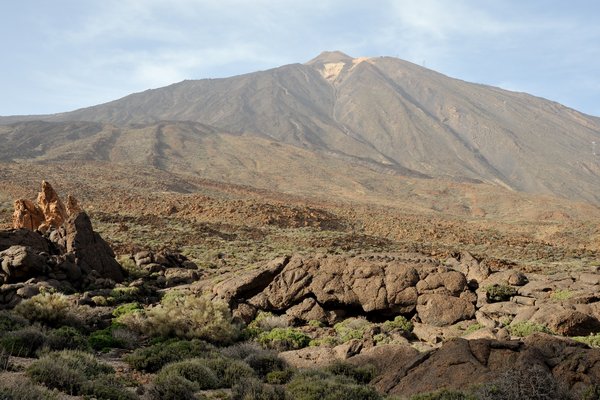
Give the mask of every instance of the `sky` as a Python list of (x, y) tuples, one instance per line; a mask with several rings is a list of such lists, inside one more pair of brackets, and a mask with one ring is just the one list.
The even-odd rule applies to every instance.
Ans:
[(168, 85), (186, 79), (219, 78), (272, 68), (285, 64), (306, 62), (325, 50), (339, 50), (351, 56), (393, 56), (418, 64), (456, 78), (529, 93), (553, 100), (591, 115), (600, 115), (600, 2), (591, 0), (321, 0), (21, 0), (3, 2), (0, 13), (0, 115), (57, 113), (103, 103), (137, 92)]

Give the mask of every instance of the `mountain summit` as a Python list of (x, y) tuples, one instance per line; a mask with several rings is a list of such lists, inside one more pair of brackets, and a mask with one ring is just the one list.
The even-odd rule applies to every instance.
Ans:
[[(353, 58), (341, 52), (324, 52), (304, 64), (292, 64), (269, 70), (221, 79), (188, 80), (162, 88), (134, 94), (112, 102), (71, 112), (34, 118), (63, 125), (44, 126), (39, 123), (14, 123), (0, 128), (2, 159), (24, 158), (19, 151), (19, 138), (27, 136), (41, 147), (24, 157), (33, 159), (88, 158), (121, 161), (133, 146), (148, 146), (145, 153), (155, 166), (202, 174), (210, 164), (219, 164), (231, 176), (251, 174), (259, 186), (264, 172), (256, 164), (263, 165), (278, 152), (262, 150), (266, 143), (280, 144), (278, 157), (283, 164), (290, 153), (312, 154), (324, 171), (342, 161), (381, 173), (488, 183), (519, 191), (556, 195), (600, 203), (600, 157), (592, 155), (592, 141), (600, 142), (600, 120), (545, 99), (454, 79), (403, 60), (389, 57)], [(243, 154), (249, 159), (238, 164), (224, 156), (220, 147), (212, 152), (206, 149), (225, 142), (230, 146), (229, 152)], [(49, 137), (47, 132), (61, 131), (58, 137)], [(0, 119), (0, 123), (15, 122), (13, 118)], [(248, 152), (249, 147), (257, 149), (255, 155)]]

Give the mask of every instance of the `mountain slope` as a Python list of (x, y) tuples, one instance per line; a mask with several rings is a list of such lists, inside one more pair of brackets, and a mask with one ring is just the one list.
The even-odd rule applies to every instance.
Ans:
[[(108, 124), (121, 132), (118, 146), (108, 155), (112, 137), (108, 132), (104, 141), (96, 142), (92, 150), (76, 157), (114, 159), (121, 148), (135, 147), (140, 139), (139, 129), (155, 130), (165, 121), (187, 121), (202, 124), (201, 133), (189, 132), (188, 126), (174, 124), (161, 134), (164, 140), (181, 135), (191, 140), (195, 134), (203, 141), (215, 135), (241, 144), (241, 139), (230, 139), (241, 134), (260, 148), (259, 138), (306, 149), (327, 160), (342, 159), (380, 171), (463, 181), (481, 181), (520, 191), (557, 195), (600, 203), (600, 160), (592, 155), (591, 141), (600, 142), (600, 120), (544, 99), (453, 79), (402, 60), (391, 58), (353, 58), (338, 52), (326, 52), (305, 64), (295, 64), (230, 78), (186, 81), (163, 88), (137, 93), (109, 103), (76, 111), (37, 118), (57, 122), (87, 121)], [(194, 167), (195, 153), (162, 153), (159, 146), (149, 149), (146, 157), (136, 153), (135, 160), (174, 170), (177, 165), (184, 170), (201, 173), (203, 169)], [(25, 131), (28, 125), (17, 123), (2, 128), (3, 136)], [(229, 175), (250, 171), (254, 167), (231, 162)], [(41, 152), (55, 160), (64, 150), (50, 146)], [(216, 152), (211, 157), (224, 165), (233, 159)], [(68, 154), (77, 153), (78, 145), (71, 142)], [(5, 157), (11, 157), (11, 149), (4, 147)], [(15, 122), (14, 118), (0, 121)]]

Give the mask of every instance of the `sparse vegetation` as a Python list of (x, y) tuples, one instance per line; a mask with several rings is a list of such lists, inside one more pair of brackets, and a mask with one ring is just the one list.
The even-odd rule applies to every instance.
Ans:
[(568, 300), (574, 296), (574, 294), (571, 290), (565, 289), (560, 289), (552, 292), (550, 296), (552, 300), (561, 301)]
[(334, 329), (336, 332), (341, 342), (343, 343), (353, 339), (362, 339), (367, 331), (371, 326), (370, 322), (363, 318), (349, 318), (345, 320), (334, 325)]
[(514, 287), (506, 285), (497, 284), (495, 285), (487, 286), (485, 289), (487, 298), (491, 302), (497, 302), (508, 301), (511, 297), (516, 295), (518, 291)]
[(309, 345), (311, 338), (298, 329), (292, 328), (273, 328), (271, 331), (260, 333), (257, 339), (263, 346), (281, 351), (299, 349)]
[(60, 293), (53, 293), (45, 292), (34, 296), (29, 299), (23, 301), (15, 307), (15, 312), (32, 322), (39, 322), (51, 326), (56, 326), (65, 321), (69, 314), (69, 304), (66, 296)]
[(173, 337), (191, 339), (201, 339), (216, 343), (232, 343), (240, 334), (240, 329), (232, 323), (231, 313), (228, 307), (224, 303), (213, 302), (206, 298), (176, 293), (163, 298), (159, 306), (147, 308), (144, 312), (124, 314), (119, 320), (131, 329), (135, 331), (153, 336)]
[(552, 334), (549, 328), (544, 325), (532, 322), (526, 321), (524, 322), (520, 322), (513, 324), (509, 325), (508, 328), (509, 332), (514, 336), (525, 337), (538, 332)]
[(595, 333), (597, 334), (591, 334), (587, 336), (579, 336), (573, 337), (571, 338), (582, 343), (584, 343), (591, 347), (596, 348), (600, 348), (600, 333)]
[(171, 339), (166, 341), (156, 343), (144, 348), (138, 349), (125, 357), (125, 361), (129, 363), (134, 369), (150, 372), (156, 372), (169, 363), (197, 357), (206, 357), (215, 351), (215, 348), (206, 342), (197, 339), (191, 340), (185, 340)]

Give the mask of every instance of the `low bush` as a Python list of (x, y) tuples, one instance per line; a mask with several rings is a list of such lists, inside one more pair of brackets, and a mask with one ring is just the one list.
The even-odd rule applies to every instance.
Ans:
[(142, 313), (132, 313), (121, 316), (120, 321), (135, 331), (153, 336), (173, 337), (191, 339), (202, 339), (210, 342), (224, 344), (232, 342), (240, 335), (239, 327), (233, 324), (230, 311), (226, 304), (214, 302), (206, 298), (189, 295), (178, 296), (173, 294), (163, 298), (160, 305), (146, 310)]
[(71, 395), (80, 395), (85, 393), (88, 381), (92, 381), (100, 375), (102, 375), (115, 372), (110, 366), (101, 363), (91, 354), (79, 351), (66, 350), (64, 351), (49, 353), (33, 363), (27, 368), (27, 373), (34, 382), (40, 383), (52, 389), (57, 389)]
[(195, 393), (198, 389), (196, 384), (175, 373), (171, 373), (169, 374), (161, 374), (156, 377), (149, 391), (150, 398), (154, 400), (197, 400)]
[(101, 351), (105, 351), (114, 348), (121, 348), (125, 347), (123, 342), (117, 338), (113, 337), (113, 331), (114, 327), (110, 325), (110, 327), (100, 330), (93, 332), (89, 337), (89, 344), (94, 350)]
[(275, 371), (279, 371), (287, 369), (288, 367), (287, 363), (283, 359), (279, 358), (277, 354), (273, 352), (263, 352), (261, 353), (256, 353), (249, 356), (244, 360), (258, 375), (259, 377), (264, 379), (268, 373)]
[(284, 388), (277, 386), (268, 385), (256, 379), (244, 379), (232, 387), (232, 400), (286, 400), (286, 394)]
[(294, 350), (308, 346), (310, 342), (311, 338), (298, 329), (292, 328), (275, 328), (270, 331), (260, 333), (258, 336), (257, 341), (265, 347), (275, 349), (279, 351)]
[(111, 290), (110, 294), (107, 299), (110, 303), (114, 304), (129, 303), (134, 302), (138, 300), (142, 294), (141, 288), (137, 287), (118, 287)]
[(397, 329), (407, 332), (412, 332), (413, 328), (413, 324), (403, 316), (396, 316), (393, 320), (389, 321), (385, 321), (382, 325), (382, 331), (387, 332)]
[(57, 326), (62, 324), (69, 316), (69, 304), (66, 296), (59, 293), (51, 293), (45, 292), (34, 296), (29, 299), (24, 300), (15, 307), (14, 311), (18, 314), (32, 322), (37, 322), (51, 326)]
[(525, 337), (538, 332), (552, 334), (552, 331), (544, 325), (528, 321), (524, 321), (509, 325), (508, 328), (509, 332), (514, 336)]
[(288, 322), (283, 318), (272, 313), (263, 311), (259, 311), (257, 315), (254, 320), (250, 322), (246, 328), (246, 335), (251, 338), (256, 337), (263, 332), (267, 332), (272, 330), (276, 328), (288, 328)]
[(214, 389), (220, 386), (218, 377), (213, 370), (206, 366), (202, 359), (191, 359), (173, 363), (167, 365), (160, 370), (157, 377), (169, 375), (177, 375), (195, 384), (196, 390), (201, 390)]
[(517, 291), (514, 287), (506, 285), (497, 284), (488, 286), (483, 290), (485, 290), (488, 301), (493, 302), (497, 302), (508, 301), (511, 297), (516, 295)]
[(588, 336), (579, 336), (573, 337), (571, 338), (582, 343), (584, 343), (593, 348), (597, 348), (600, 347), (600, 333), (596, 333)]
[(116, 321), (118, 321), (120, 317), (129, 314), (133, 313), (140, 312), (143, 310), (139, 303), (137, 302), (131, 302), (133, 303), (128, 303), (122, 304), (118, 306), (114, 309), (112, 313), (113, 317), (115, 317)]
[(54, 351), (61, 350), (88, 350), (90, 347), (86, 338), (76, 329), (72, 327), (64, 326), (47, 332), (47, 339), (45, 344), (47, 348)]
[(483, 325), (479, 323), (475, 323), (473, 324), (468, 326), (465, 330), (463, 334), (463, 336), (465, 336), (475, 332), (485, 327)]
[(363, 318), (349, 318), (345, 320), (334, 325), (334, 329), (342, 342), (343, 343), (355, 339), (362, 339), (367, 331), (371, 328), (371, 323)]
[(242, 360), (246, 359), (250, 355), (258, 353), (262, 353), (265, 351), (263, 347), (252, 341), (247, 341), (249, 342), (244, 342), (235, 344), (221, 349), (221, 353), (224, 357)]
[(127, 390), (118, 379), (118, 378), (113, 375), (101, 375), (86, 383), (84, 387), (85, 399), (89, 398), (101, 400), (135, 400), (139, 398), (137, 395)]
[(351, 379), (355, 382), (361, 384), (367, 384), (375, 377), (376, 371), (374, 366), (370, 364), (356, 366), (342, 361), (338, 361), (331, 364), (324, 369), (334, 375), (349, 377)]
[(342, 376), (336, 376), (327, 372), (318, 370), (298, 373), (290, 382), (287, 386), (288, 395), (295, 400), (335, 400), (339, 399), (352, 400), (381, 400), (382, 398), (374, 389), (368, 386), (358, 384), (352, 379)]
[(24, 377), (17, 378), (13, 381), (0, 379), (0, 399), (5, 400), (53, 400), (58, 399), (58, 394), (43, 387), (35, 385), (28, 379)]
[(240, 360), (217, 357), (219, 358), (201, 359), (197, 360), (214, 372), (216, 376), (220, 378), (219, 387), (227, 388), (231, 387), (242, 379), (249, 378), (256, 378), (257, 376), (256, 372), (245, 362)]
[(47, 337), (43, 331), (39, 326), (29, 326), (6, 333), (0, 338), (0, 348), (3, 348), (7, 352), (14, 356), (23, 357), (32, 357), (36, 355), (38, 351), (46, 344)]
[(290, 369), (281, 370), (273, 371), (266, 374), (266, 382), (272, 384), (277, 384), (279, 385), (288, 383), (294, 375), (294, 370)]
[(29, 325), (29, 321), (21, 316), (11, 312), (7, 311), (0, 311), (0, 333), (3, 333), (16, 330), (25, 327)]
[(409, 400), (477, 400), (477, 397), (471, 394), (465, 393), (459, 391), (449, 390), (443, 390), (430, 393), (424, 393), (411, 396)]
[(195, 339), (193, 340), (183, 340), (171, 339), (167, 341), (156, 343), (147, 347), (138, 349), (125, 357), (125, 361), (131, 365), (133, 369), (149, 372), (155, 372), (159, 370), (168, 363), (185, 360), (186, 359), (202, 357), (209, 357), (216, 352), (215, 347), (203, 341)]

